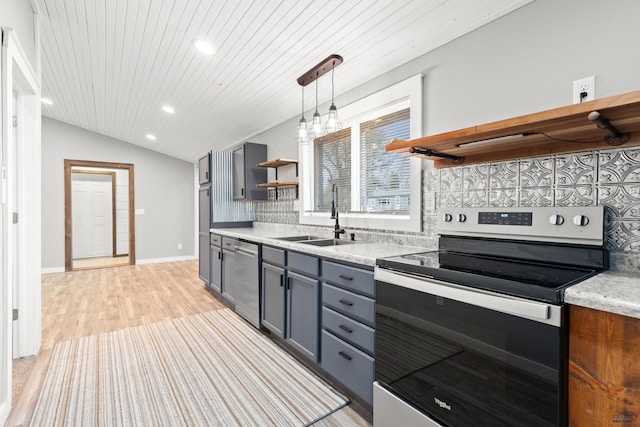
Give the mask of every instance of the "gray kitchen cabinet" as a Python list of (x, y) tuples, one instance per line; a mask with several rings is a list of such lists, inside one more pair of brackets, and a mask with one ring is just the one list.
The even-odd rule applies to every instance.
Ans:
[(249, 142), (245, 142), (232, 149), (232, 154), (233, 200), (267, 200), (267, 189), (263, 187), (257, 187), (258, 184), (263, 184), (267, 182), (267, 170), (256, 165), (267, 160), (267, 146), (263, 144), (258, 144)]
[(204, 281), (205, 285), (209, 284), (210, 268), (209, 259), (210, 253), (209, 237), (208, 234), (199, 233), (199, 259), (198, 266), (199, 278)]
[(211, 153), (206, 153), (208, 154), (199, 159), (198, 167), (199, 175), (199, 184), (201, 185), (205, 184), (210, 183), (211, 179)]
[(372, 270), (322, 260), (322, 324), (321, 347), (321, 366), (324, 370), (368, 404), (372, 405), (373, 396), (375, 312), (375, 282)]
[(274, 265), (264, 262), (264, 256), (263, 254), (262, 273), (262, 306), (261, 323), (275, 335), (281, 338), (285, 337), (285, 271), (284, 267)]
[(221, 283), (221, 293), (224, 299), (233, 305), (235, 301), (235, 244), (236, 240), (232, 238), (222, 237), (221, 273), (222, 278)]
[(276, 337), (284, 338), (285, 342), (297, 352), (315, 363), (319, 363), (320, 351), (320, 284), (318, 278), (320, 270), (320, 260), (316, 257), (296, 252), (292, 252), (263, 245), (262, 252), (262, 325), (273, 333)]
[(317, 278), (309, 277), (293, 272), (290, 269), (287, 273), (287, 326), (286, 341), (300, 353), (315, 362), (319, 362), (319, 339), (320, 325), (319, 321), (320, 287)]
[(210, 237), (210, 278), (208, 287), (218, 294), (222, 294), (222, 247), (221, 249), (222, 240), (221, 236), (212, 233)]

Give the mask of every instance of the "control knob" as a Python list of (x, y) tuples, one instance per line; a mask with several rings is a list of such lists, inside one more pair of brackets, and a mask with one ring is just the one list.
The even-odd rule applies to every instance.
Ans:
[(466, 221), (467, 219), (466, 215), (464, 214), (458, 214), (457, 217), (457, 221), (462, 223)]
[(580, 214), (575, 216), (574, 215), (573, 221), (574, 225), (581, 227), (587, 226), (589, 223), (589, 217)]
[(557, 225), (558, 226), (563, 224), (565, 220), (563, 216), (558, 214), (554, 214), (549, 217), (549, 223), (553, 225)]
[(453, 220), (453, 216), (451, 214), (447, 213), (446, 212), (443, 216), (444, 223), (445, 222), (451, 222)]

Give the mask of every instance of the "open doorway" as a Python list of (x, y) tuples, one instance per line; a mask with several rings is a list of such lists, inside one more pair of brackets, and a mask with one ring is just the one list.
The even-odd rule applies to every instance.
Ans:
[(133, 164), (72, 160), (65, 160), (65, 271), (135, 264), (134, 192)]

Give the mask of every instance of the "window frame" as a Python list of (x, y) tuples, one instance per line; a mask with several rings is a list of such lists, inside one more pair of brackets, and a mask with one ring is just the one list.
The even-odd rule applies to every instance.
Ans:
[[(370, 95), (343, 107), (338, 111), (342, 118), (343, 128), (351, 127), (352, 141), (359, 141), (360, 126), (358, 124), (410, 107), (410, 139), (420, 138), (422, 131), (422, 75), (419, 74)], [(340, 212), (340, 226), (347, 228), (374, 229), (383, 230), (417, 232), (422, 231), (422, 183), (421, 176), (422, 162), (420, 158), (410, 157), (410, 205), (408, 214), (364, 212)], [(314, 143), (299, 146), (300, 172), (300, 196), (299, 223), (305, 225), (333, 225), (329, 212), (313, 211), (314, 201)], [(360, 162), (360, 143), (351, 143), (351, 171), (359, 171)], [(352, 172), (352, 201), (360, 195), (359, 185)]]

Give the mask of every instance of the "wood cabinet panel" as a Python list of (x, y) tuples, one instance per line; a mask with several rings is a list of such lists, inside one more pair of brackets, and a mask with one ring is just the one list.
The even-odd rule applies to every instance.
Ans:
[(589, 426), (634, 425), (640, 424), (640, 320), (616, 314), (575, 306), (570, 306), (569, 382), (569, 424), (576, 427)]

